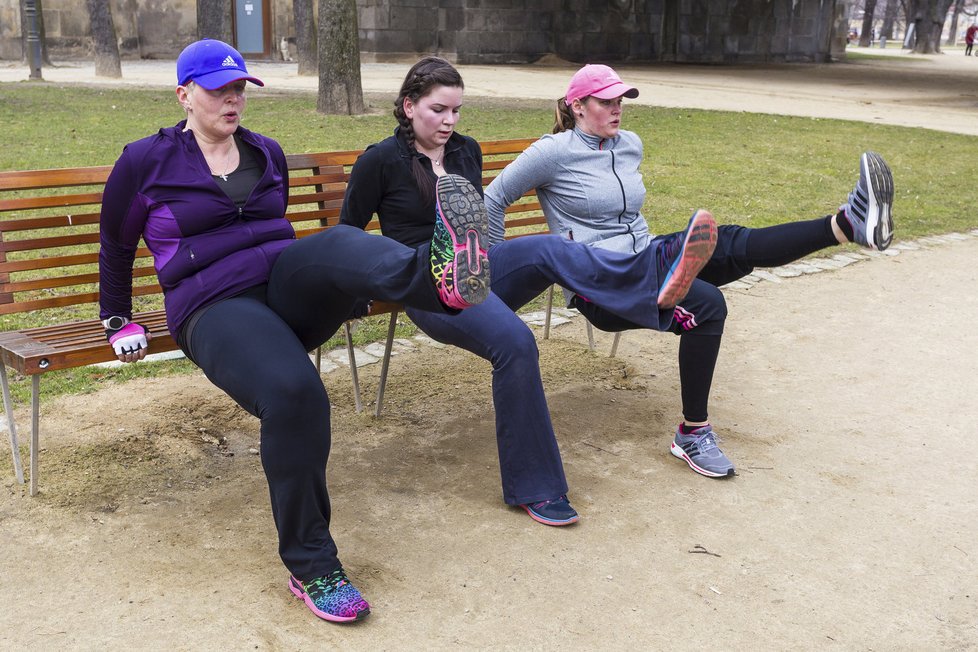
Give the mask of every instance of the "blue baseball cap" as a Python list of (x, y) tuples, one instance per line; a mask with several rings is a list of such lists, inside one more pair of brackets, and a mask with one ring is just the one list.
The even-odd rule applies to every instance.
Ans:
[(242, 79), (249, 81), (259, 86), (265, 86), (262, 81), (248, 74), (243, 57), (237, 50), (222, 41), (211, 39), (204, 39), (190, 44), (182, 51), (177, 60), (177, 83), (182, 86), (192, 81), (206, 89), (213, 90)]

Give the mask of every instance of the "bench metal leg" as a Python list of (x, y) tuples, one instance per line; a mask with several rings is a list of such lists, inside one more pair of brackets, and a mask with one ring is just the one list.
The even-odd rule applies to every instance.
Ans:
[(318, 373), (322, 373), (321, 365), (322, 355), (322, 347), (320, 346), (316, 348), (315, 357), (315, 365)]
[[(553, 299), (556, 285), (551, 285), (547, 292), (547, 304), (545, 314), (545, 322), (543, 339), (548, 339), (550, 330), (553, 305)], [(585, 320), (588, 339), (589, 350), (593, 352), (595, 349), (595, 343), (594, 339), (593, 328), (590, 322)], [(611, 356), (614, 357), (614, 350), (617, 348), (618, 338), (617, 334)]]
[(344, 325), (349, 361), (354, 392), (355, 408), (358, 413), (362, 411), (363, 407), (360, 390), (360, 386), (357, 367), (352, 339), (352, 329), (351, 324), (348, 320)]
[(30, 496), (36, 496), (38, 492), (38, 478), (39, 434), (39, 387), (40, 375), (36, 374), (32, 376), (32, 431), (30, 451)]
[(620, 331), (615, 333), (613, 343), (609, 357), (615, 357), (616, 355), (621, 336), (622, 333)]
[(14, 469), (17, 482), (23, 485), (24, 481), (23, 467), (21, 461), (16, 430), (16, 425), (13, 412), (13, 408), (6, 368), (4, 364), (0, 363), (0, 384), (2, 384), (3, 401), (8, 423), (8, 431), (10, 443), (12, 451)]
[(382, 363), (375, 412), (375, 416), (379, 417), (381, 413), (383, 405), (383, 400), (389, 368), (390, 359), (392, 354), (392, 349), (396, 326), (396, 319), (399, 311), (392, 311), (389, 323), (387, 338), (385, 346), (385, 350)]
[(550, 332), (553, 301), (555, 286), (551, 285), (547, 292), (547, 305), (545, 313), (545, 322), (543, 339), (548, 339)]

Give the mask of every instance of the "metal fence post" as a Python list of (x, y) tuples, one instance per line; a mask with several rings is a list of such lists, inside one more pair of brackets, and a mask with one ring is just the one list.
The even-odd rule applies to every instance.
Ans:
[(25, 0), (25, 15), (28, 28), (28, 32), (26, 36), (27, 42), (28, 62), (30, 70), (29, 79), (42, 79), (41, 69), (42, 61), (41, 45), (38, 24), (36, 0)]

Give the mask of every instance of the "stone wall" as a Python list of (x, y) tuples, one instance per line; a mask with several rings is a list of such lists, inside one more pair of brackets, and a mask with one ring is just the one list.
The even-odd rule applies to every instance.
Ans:
[(433, 2), (422, 0), (359, 0), (361, 48), (366, 56), (375, 60), (401, 59), (431, 52), (437, 52), (460, 63), (526, 63), (550, 54), (575, 60), (598, 58), (610, 60), (652, 60), (661, 21), (661, 0), (440, 0)]
[(674, 56), (676, 61), (718, 63), (744, 63), (805, 61), (824, 62), (830, 59), (835, 17), (835, 3), (814, 0), (681, 0), (678, 31), (679, 45)]
[(526, 63), (551, 55), (577, 62), (592, 61), (662, 61), (732, 63), (799, 61), (826, 61), (830, 59), (836, 0), (436, 0), (359, 0), (361, 48), (367, 60), (404, 59), (435, 51), (460, 63)]
[[(799, 61), (825, 61), (845, 55), (832, 36), (842, 13), (848, 10), (843, 0), (357, 0), (363, 61), (403, 60), (434, 52), (460, 63), (527, 63), (549, 55), (572, 61), (640, 62), (661, 61), (727, 63)], [(124, 57), (171, 58), (196, 37), (196, 0), (112, 0), (112, 10)], [(53, 58), (90, 56), (89, 25), (84, 3), (77, 0), (42, 0), (48, 47)], [(0, 0), (0, 59), (19, 59), (22, 53), (19, 0)], [(272, 58), (278, 58), (281, 39), (294, 37), (291, 0), (271, 0)]]
[[(157, 58), (173, 56), (196, 37), (196, 0), (111, 0), (111, 8), (120, 45), (120, 53), (124, 56), (140, 58)], [(91, 46), (89, 18), (84, 2), (77, 0), (42, 0), (43, 16), (49, 54), (55, 59), (91, 57)], [(22, 55), (20, 0), (0, 0), (0, 59), (20, 59)]]

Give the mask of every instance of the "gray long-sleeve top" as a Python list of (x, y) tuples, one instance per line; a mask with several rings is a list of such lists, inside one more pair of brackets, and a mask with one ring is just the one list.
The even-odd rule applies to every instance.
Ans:
[(641, 211), (645, 195), (640, 168), (643, 157), (642, 141), (635, 133), (623, 130), (613, 139), (603, 139), (574, 129), (543, 137), (526, 149), (495, 178), (485, 191), (485, 204), (489, 219), (490, 245), (502, 242), (505, 232), (504, 209), (529, 191), (535, 188), (551, 232), (585, 243), (620, 252), (639, 252), (649, 245), (652, 237)]

